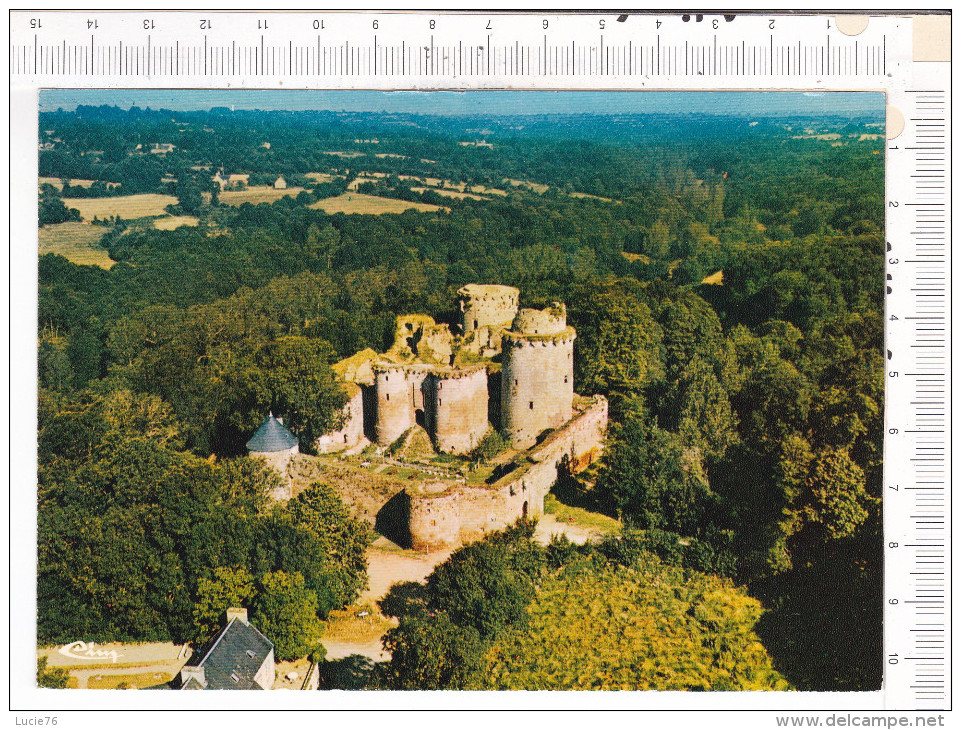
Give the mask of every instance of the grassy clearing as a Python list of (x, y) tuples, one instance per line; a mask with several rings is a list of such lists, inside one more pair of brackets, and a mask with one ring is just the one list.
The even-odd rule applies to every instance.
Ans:
[(365, 153), (354, 151), (344, 152), (346, 151), (323, 151), (322, 154), (332, 155), (347, 159), (365, 156)]
[(87, 683), (89, 689), (117, 689), (119, 685), (124, 683), (131, 688), (139, 688), (153, 686), (168, 682), (173, 678), (172, 674), (165, 672), (157, 673), (124, 674), (112, 675), (99, 675), (100, 679), (91, 676)]
[(327, 183), (332, 182), (337, 179), (336, 176), (330, 174), (313, 172), (308, 172), (305, 176), (310, 179), (317, 182), (323, 183)]
[(177, 198), (168, 195), (152, 194), (138, 194), (136, 195), (89, 199), (79, 198), (64, 198), (63, 202), (67, 207), (79, 210), (83, 220), (92, 220), (96, 217), (101, 219), (116, 216), (127, 220), (148, 217), (153, 217), (166, 215), (165, 206), (178, 203)]
[(318, 201), (309, 207), (323, 210), (329, 214), (339, 213), (352, 214), (374, 214), (399, 213), (412, 209), (423, 212), (433, 212), (449, 209), (439, 206), (416, 202), (411, 202), (356, 193), (350, 193)]
[[(38, 177), (38, 185), (49, 184), (62, 191), (63, 185), (61, 178), (52, 177)], [(95, 180), (80, 179), (70, 179), (69, 184), (73, 187), (91, 188)]]
[(480, 195), (439, 188), (419, 187), (412, 187), (411, 191), (422, 193), (430, 190), (442, 196), (457, 199), (461, 199), (468, 198), (478, 200), (486, 199), (485, 197)]
[(166, 216), (168, 217), (158, 218), (153, 221), (154, 227), (159, 230), (173, 230), (182, 226), (189, 226), (194, 227), (199, 224), (199, 219), (192, 216)]
[(622, 252), (622, 256), (627, 260), (632, 263), (639, 261), (645, 264), (650, 263), (650, 259), (646, 255), (624, 252)]
[(371, 604), (349, 606), (341, 611), (333, 611), (329, 614), (321, 640), (364, 643), (376, 640), (380, 637), (395, 624), (380, 614), (376, 607)]
[(610, 533), (619, 534), (623, 527), (620, 521), (607, 516), (580, 508), (566, 505), (558, 501), (554, 495), (549, 494), (545, 496), (544, 507), (544, 513), (553, 515), (559, 522), (567, 522), (581, 527), (597, 529)]
[(256, 205), (260, 203), (272, 203), (286, 196), (296, 197), (304, 188), (292, 187), (284, 189), (276, 189), (271, 186), (253, 186), (244, 190), (230, 191), (224, 191), (219, 194), (219, 199), (222, 204), (233, 206), (238, 206), (248, 202)]
[(613, 199), (605, 197), (589, 194), (578, 192), (570, 192), (570, 197), (581, 199), (589, 199), (601, 201), (606, 202), (615, 202)]
[(504, 179), (504, 181), (515, 187), (527, 188), (538, 194), (543, 194), (549, 189), (548, 185), (515, 179)]
[(104, 249), (99, 246), (99, 242), (108, 229), (78, 222), (67, 222), (59, 224), (44, 226), (38, 230), (39, 254), (53, 253), (61, 255), (77, 265), (94, 265), (108, 270), (115, 264)]
[(703, 278), (701, 283), (709, 285), (723, 285), (723, 269), (716, 272)]
[(370, 182), (375, 182), (379, 179), (387, 178), (387, 173), (371, 172), (373, 173), (364, 173), (353, 180), (348, 184), (347, 189), (351, 191), (356, 191), (359, 185)]
[(460, 193), (507, 196), (507, 191), (496, 188), (489, 188), (483, 185), (469, 185), (464, 182), (453, 183), (451, 180), (442, 179), (434, 177), (420, 177), (408, 175), (400, 175), (399, 179), (422, 184), (442, 194), (446, 191), (452, 190)]

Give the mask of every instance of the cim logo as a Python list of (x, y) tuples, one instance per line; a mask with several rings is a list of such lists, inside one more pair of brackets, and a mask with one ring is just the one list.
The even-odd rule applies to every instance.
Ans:
[(97, 649), (95, 642), (89, 642), (77, 641), (65, 645), (59, 649), (59, 653), (64, 656), (75, 659), (86, 660), (98, 660), (109, 659), (112, 663), (116, 663), (123, 655), (114, 650)]

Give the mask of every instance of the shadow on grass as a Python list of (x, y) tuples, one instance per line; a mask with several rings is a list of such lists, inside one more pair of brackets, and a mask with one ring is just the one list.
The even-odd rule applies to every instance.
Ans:
[(341, 659), (325, 661), (319, 666), (319, 690), (326, 690), (337, 689), (344, 690), (364, 690), (377, 689), (375, 680), (376, 672), (376, 663), (368, 657), (358, 654), (354, 654)]
[(750, 592), (769, 608), (754, 628), (778, 669), (799, 691), (870, 691), (881, 689), (883, 669), (883, 613), (880, 562), (871, 564), (860, 554), (840, 547), (830, 558), (753, 585)]

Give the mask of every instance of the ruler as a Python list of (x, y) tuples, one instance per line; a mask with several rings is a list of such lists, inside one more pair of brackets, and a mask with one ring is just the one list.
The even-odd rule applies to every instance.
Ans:
[(16, 11), (11, 13), (10, 72), (13, 90), (44, 88), (484, 89), (697, 90), (719, 89), (870, 90), (886, 92), (890, 110), (887, 167), (885, 498), (884, 705), (891, 710), (950, 710), (951, 693), (950, 350), (950, 62), (918, 58), (918, 18), (889, 15), (862, 19), (826, 15), (631, 13), (286, 12)]
[(885, 654), (888, 701), (920, 709), (942, 709), (950, 706), (950, 507), (951, 360), (950, 341), (950, 186), (949, 91), (942, 78), (931, 74), (925, 87), (906, 90), (898, 95), (906, 121), (904, 132), (887, 145), (887, 389), (885, 463)]
[(83, 86), (110, 80), (162, 86), (175, 79), (243, 79), (242, 86), (275, 86), (282, 80), (305, 84), (346, 79), (372, 87), (393, 87), (399, 79), (462, 88), (525, 78), (552, 79), (566, 87), (591, 87), (599, 79), (627, 79), (644, 84), (657, 79), (710, 78), (738, 87), (755, 88), (759, 79), (856, 79), (856, 86), (878, 86), (891, 70), (889, 44), (899, 43), (898, 23), (872, 24), (856, 37), (839, 31), (835, 17), (819, 16), (591, 14), (361, 13), (59, 12), (12, 13), (11, 73), (15, 80), (34, 81), (53, 77)]

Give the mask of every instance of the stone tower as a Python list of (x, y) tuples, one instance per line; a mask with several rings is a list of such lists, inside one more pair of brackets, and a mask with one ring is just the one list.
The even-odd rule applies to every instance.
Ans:
[(544, 310), (523, 309), (518, 312), (509, 331), (504, 333), (502, 342), (503, 354), (501, 389), (501, 431), (514, 448), (526, 449), (534, 444), (539, 434), (546, 429), (559, 427), (572, 417), (573, 393), (573, 345), (576, 335), (575, 330), (566, 324), (566, 309), (563, 304), (555, 303)]
[(458, 294), (462, 316), (462, 331), (465, 336), (481, 328), (508, 328), (517, 314), (519, 303), (519, 290), (515, 287), (499, 285), (468, 284), (458, 290)]
[(382, 446), (387, 446), (394, 442), (406, 431), (417, 423), (417, 410), (423, 411), (423, 395), (420, 387), (426, 373), (411, 372), (410, 368), (385, 362), (379, 362), (373, 365), (376, 390), (376, 411), (375, 434), (376, 442)]
[(477, 446), (485, 436), (488, 429), (488, 387), (487, 370), (483, 364), (474, 367), (439, 369), (427, 378), (424, 385), (428, 427), (438, 450), (445, 453), (467, 453)]

